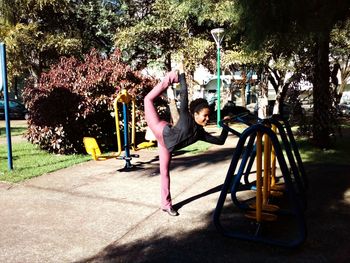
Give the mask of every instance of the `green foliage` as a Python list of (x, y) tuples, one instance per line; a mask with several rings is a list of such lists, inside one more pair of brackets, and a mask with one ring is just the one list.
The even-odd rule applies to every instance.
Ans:
[(120, 6), (116, 4), (104, 4), (104, 1), (96, 0), (81, 0), (77, 1), (61, 0), (3, 0), (0, 11), (4, 14), (0, 28), (0, 40), (6, 44), (8, 55), (9, 83), (11, 83), (13, 78), (30, 76), (38, 79), (41, 73), (49, 69), (51, 65), (57, 62), (61, 56), (81, 56), (93, 48), (109, 53), (113, 47), (113, 37), (119, 22), (118, 13)]
[(241, 48), (236, 46), (236, 47), (226, 51), (222, 57), (222, 63), (223, 67), (227, 67), (231, 65), (231, 64), (246, 65), (257, 65), (262, 64), (267, 62), (271, 56), (272, 55), (268, 53), (263, 51), (262, 52), (256, 51), (252, 51), (248, 52)]
[(332, 62), (335, 66), (336, 62), (339, 65), (341, 82), (338, 89), (338, 93), (343, 94), (346, 84), (350, 79), (350, 63), (349, 65), (350, 55), (349, 51), (350, 49), (350, 18), (343, 23), (339, 23), (331, 32), (331, 37), (330, 54), (332, 58)]
[(121, 18), (119, 14), (121, 6), (118, 1), (89, 0), (84, 0), (77, 6), (76, 15), (76, 21), (72, 21), (79, 31), (80, 37), (83, 42), (82, 52), (85, 53), (93, 47), (103, 52), (109, 53), (114, 47), (114, 42), (113, 40), (116, 28), (122, 24)]
[[(23, 24), (18, 24), (10, 29), (5, 40), (9, 61), (9, 75), (20, 76), (25, 72), (31, 72), (33, 76), (38, 77), (42, 70), (49, 67), (52, 63), (56, 62), (59, 55), (78, 54), (81, 46), (81, 40), (73, 37), (71, 38), (63, 33), (51, 34), (45, 34), (39, 30), (40, 25), (33, 23), (27, 25)], [(46, 58), (41, 61), (39, 57)], [(32, 52), (28, 52), (29, 49)]]
[[(128, 60), (137, 62), (136, 66), (143, 67), (153, 60), (161, 60), (169, 71), (171, 56), (178, 57), (183, 56), (187, 63), (188, 68), (191, 72), (197, 64), (208, 58), (207, 53), (211, 51), (215, 53), (214, 42), (210, 33), (210, 29), (220, 26), (226, 26), (231, 25), (236, 20), (233, 1), (192, 0), (180, 1), (170, 0), (164, 1), (157, 0), (155, 1), (138, 1), (139, 5), (143, 7), (147, 4), (149, 9), (140, 16), (135, 16), (129, 15), (129, 23), (124, 27), (119, 29), (116, 35), (116, 45), (124, 51)], [(126, 6), (131, 5), (128, 0)], [(127, 14), (130, 10), (126, 8)]]
[(314, 142), (320, 147), (331, 147), (331, 142), (330, 135), (332, 132), (335, 121), (334, 108), (332, 102), (332, 93), (330, 89), (329, 49), (330, 33), (332, 28), (339, 22), (345, 21), (349, 16), (350, 2), (347, 0), (342, 0), (334, 2), (323, 0), (308, 1), (300, 0), (287, 1), (271, 0), (267, 1), (249, 0), (236, 1), (240, 13), (239, 24), (244, 34), (244, 42), (252, 49), (271, 48), (275, 54), (281, 54), (288, 59), (307, 49), (309, 55), (306, 61), (311, 62), (305, 71), (310, 69), (308, 78), (311, 79), (313, 86), (314, 109), (313, 114), (313, 132)]
[[(27, 128), (25, 127), (12, 127), (11, 125), (11, 136), (19, 136), (25, 134), (25, 133), (27, 130)], [(0, 138), (6, 138), (6, 128), (1, 126), (0, 129)]]
[(121, 54), (117, 49), (111, 56), (105, 57), (94, 50), (81, 61), (73, 57), (64, 58), (47, 73), (43, 73), (37, 86), (32, 82), (25, 88), (24, 97), (30, 116), (27, 138), (33, 143), (50, 152), (65, 154), (83, 152), (83, 145), (82, 140), (84, 136), (92, 136), (102, 143), (110, 147), (117, 147), (115, 133), (115, 122), (111, 114), (113, 110), (113, 102), (117, 94), (121, 89), (125, 89), (136, 98), (138, 124), (140, 128), (145, 125), (143, 118), (143, 96), (155, 85), (154, 80), (146, 78), (139, 72), (133, 70), (121, 61)]

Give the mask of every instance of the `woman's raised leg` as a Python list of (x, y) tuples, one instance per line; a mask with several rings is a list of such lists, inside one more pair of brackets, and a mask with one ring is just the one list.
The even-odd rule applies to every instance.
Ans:
[(172, 84), (178, 82), (178, 75), (176, 71), (172, 71), (167, 74), (162, 81), (155, 86), (145, 97), (144, 101), (145, 117), (147, 124), (154, 134), (158, 142), (163, 143), (163, 138), (162, 134), (164, 126), (168, 123), (163, 120), (161, 120), (158, 114), (154, 105), (154, 100), (158, 97)]

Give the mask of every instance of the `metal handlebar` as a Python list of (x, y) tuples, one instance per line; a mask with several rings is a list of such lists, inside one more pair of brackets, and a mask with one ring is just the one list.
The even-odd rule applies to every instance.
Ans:
[(224, 129), (229, 132), (239, 137), (241, 136), (241, 133), (230, 127), (225, 123), (225, 121), (242, 123), (248, 126), (250, 126), (261, 122), (262, 120), (256, 116), (250, 113), (246, 112), (232, 116), (229, 120), (225, 119), (219, 121), (219, 125)]

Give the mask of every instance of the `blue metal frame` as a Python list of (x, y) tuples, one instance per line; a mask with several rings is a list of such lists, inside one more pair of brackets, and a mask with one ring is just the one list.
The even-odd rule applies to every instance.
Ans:
[(128, 110), (127, 103), (124, 103), (123, 101), (123, 111), (124, 131), (124, 149), (125, 155), (123, 156), (118, 157), (118, 159), (120, 159), (125, 160), (125, 164), (124, 168), (123, 168), (118, 171), (127, 171), (132, 169), (135, 168), (131, 163), (132, 157), (137, 158), (140, 156), (137, 154), (130, 154), (130, 149), (129, 134), (128, 115)]
[(127, 104), (125, 103), (123, 103), (123, 110), (124, 128), (124, 143), (125, 159), (126, 163), (125, 168), (131, 168), (132, 166), (131, 161), (130, 163), (131, 158), (130, 153), (130, 149), (128, 134), (128, 113)]
[[(307, 187), (307, 179), (305, 171), (298, 148), (289, 124), (281, 115), (274, 115), (267, 119), (261, 119), (248, 113), (243, 114), (235, 117), (235, 121), (241, 122), (249, 126), (253, 125), (255, 123), (262, 123), (268, 126), (275, 125), (281, 138), (284, 148), (286, 154), (293, 173), (291, 174), (297, 185), (297, 192), (300, 197), (300, 201), (303, 207), (306, 209), (307, 203), (306, 193)], [(240, 177), (244, 175), (244, 181), (246, 188), (251, 186), (249, 178), (256, 154), (256, 146), (251, 147), (256, 136), (251, 136), (250, 140), (247, 145), (241, 161), (240, 167), (236, 176), (239, 177), (235, 180), (240, 183)], [(239, 207), (244, 208), (247, 207), (236, 200), (235, 191), (231, 191), (233, 202)], [(238, 132), (227, 126), (224, 128), (239, 136)], [(243, 172), (244, 169), (248, 160), (249, 160), (248, 166), (246, 168), (245, 172)], [(237, 191), (239, 184), (237, 184), (235, 188)], [(251, 156), (248, 156), (249, 152)]]
[[(269, 119), (269, 122), (277, 127), (280, 136), (290, 165), (292, 179), (294, 179), (297, 193), (300, 198), (299, 199), (303, 208), (306, 209), (307, 204), (306, 193), (306, 175), (301, 173), (301, 169), (298, 167), (303, 167), (302, 162), (297, 164), (295, 160), (295, 153), (297, 152), (300, 158), (300, 155), (298, 149), (295, 145), (291, 144), (291, 137), (295, 142), (293, 134), (288, 137), (283, 126), (277, 119), (277, 116), (273, 116), (273, 117)], [(286, 123), (286, 121), (283, 122)]]
[(304, 188), (307, 190), (308, 186), (308, 179), (306, 173), (300, 154), (299, 149), (292, 132), (291, 127), (288, 121), (283, 118), (279, 115), (273, 115), (272, 118), (276, 120), (274, 121), (279, 121), (283, 123), (283, 126), (286, 132), (291, 146), (294, 154), (295, 160), (296, 158), (298, 168), (300, 173), (301, 179), (303, 183)]
[[(252, 124), (242, 115), (233, 119), (238, 120), (250, 126), (241, 133), (234, 130), (221, 122), (220, 125), (225, 129), (240, 137), (235, 149), (214, 213), (213, 218), (214, 223), (218, 231), (225, 236), (235, 238), (260, 242), (287, 247), (294, 247), (299, 245), (306, 239), (306, 226), (304, 216), (305, 203), (304, 186), (303, 180), (297, 168), (288, 139), (281, 124), (276, 125), (281, 134), (282, 144), (286, 151), (289, 163), (292, 166), (290, 170), (286, 162), (281, 144), (276, 134), (268, 127), (258, 119), (256, 124)], [(239, 208), (245, 210), (250, 208), (243, 202), (238, 201), (236, 195), (239, 190), (241, 177), (250, 173), (251, 167), (256, 154), (255, 149), (254, 142), (257, 132), (268, 135), (274, 148), (276, 157), (279, 163), (286, 189), (285, 193), (288, 197), (289, 202), (289, 206), (287, 215), (296, 222), (296, 236), (292, 238), (273, 238), (264, 236), (260, 231), (264, 226), (264, 222), (257, 223), (255, 233), (245, 233), (240, 229), (237, 230), (225, 228), (221, 222), (221, 215), (228, 192), (230, 189), (232, 202)], [(242, 159), (237, 175), (235, 173), (238, 163), (241, 158)], [(250, 158), (246, 172), (243, 172), (249, 158)], [(291, 142), (293, 150), (297, 151), (292, 142)], [(295, 157), (298, 164), (299, 165), (298, 157)], [(276, 119), (270, 120), (275, 123)], [(286, 215), (283, 211), (278, 212)], [(246, 146), (248, 138), (249, 140)]]

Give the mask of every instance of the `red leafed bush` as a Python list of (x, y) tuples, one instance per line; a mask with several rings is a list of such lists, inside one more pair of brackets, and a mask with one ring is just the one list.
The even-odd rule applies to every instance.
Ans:
[[(113, 102), (120, 90), (125, 89), (136, 98), (137, 126), (140, 131), (145, 125), (143, 110), (143, 98), (155, 84), (156, 80), (145, 77), (139, 71), (134, 71), (121, 61), (119, 49), (108, 57), (101, 56), (97, 51), (93, 50), (81, 61), (73, 57), (64, 58), (47, 73), (42, 74), (37, 85), (29, 81), (24, 91), (24, 99), (30, 115), (27, 137), (29, 141), (50, 152), (62, 154), (83, 153), (84, 149), (82, 140), (84, 136), (95, 137), (102, 146), (102, 150), (113, 149), (117, 147), (115, 125), (115, 120), (111, 113), (113, 113)], [(121, 128), (123, 126), (122, 107), (119, 111)]]

